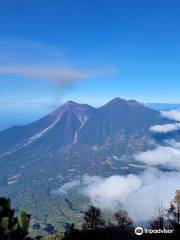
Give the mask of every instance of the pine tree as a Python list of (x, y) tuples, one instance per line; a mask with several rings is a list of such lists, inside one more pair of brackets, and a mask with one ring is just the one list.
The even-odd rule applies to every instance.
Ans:
[(30, 215), (26, 213), (27, 212), (23, 209), (21, 209), (19, 214), (18, 216), (18, 220), (19, 226), (23, 235), (26, 236), (28, 234), (28, 230), (30, 222)]
[(133, 225), (133, 221), (132, 220), (129, 216), (127, 212), (127, 211), (124, 210), (120, 210), (114, 214), (114, 220), (118, 223), (118, 227), (119, 226), (121, 231), (123, 231), (127, 229), (125, 228), (131, 227)]
[(101, 210), (100, 209), (93, 206), (91, 206), (85, 213), (84, 217), (85, 223), (84, 222), (84, 227), (93, 231), (97, 229), (98, 226), (103, 225), (104, 222), (103, 222), (101, 214)]
[(21, 210), (19, 215), (17, 218), (14, 214), (14, 210), (12, 209), (11, 208), (11, 204), (10, 199), (2, 198), (0, 198), (0, 240), (24, 240), (27, 235), (28, 235), (28, 229), (30, 221), (30, 215), (26, 214), (27, 213), (23, 210)]

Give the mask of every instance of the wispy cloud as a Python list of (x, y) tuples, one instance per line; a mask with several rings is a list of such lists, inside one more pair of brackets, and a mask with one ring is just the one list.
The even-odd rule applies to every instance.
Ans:
[(46, 43), (34, 42), (22, 40), (18, 40), (0, 39), (0, 50), (1, 54), (0, 59), (0, 63), (2, 63), (0, 69), (0, 74), (11, 74), (19, 76), (27, 77), (52, 81), (54, 81), (64, 87), (72, 84), (76, 82), (76, 81), (94, 78), (113, 74), (117, 72), (116, 68), (112, 66), (105, 67), (92, 69), (84, 65), (80, 66), (79, 61), (72, 60), (70, 57), (65, 56), (64, 51), (60, 48)]
[(34, 41), (19, 39), (0, 38), (0, 53), (1, 51), (0, 59), (0, 63), (4, 65), (8, 65), (25, 64), (39, 64), (46, 63), (50, 64), (52, 63), (61, 62), (61, 63), (67, 58), (63, 49), (57, 46), (52, 44)]
[(14, 74), (26, 77), (55, 81), (61, 85), (64, 86), (71, 84), (79, 80), (88, 79), (115, 73), (115, 69), (111, 68), (104, 69), (100, 70), (89, 70), (85, 71), (77, 69), (69, 68), (53, 67), (43, 66), (25, 66), (21, 65), (23, 66), (10, 66), (0, 67), (0, 73), (7, 74)]
[(66, 183), (59, 188), (52, 191), (51, 192), (52, 194), (65, 195), (67, 194), (70, 189), (71, 191), (71, 189), (76, 187), (80, 185), (80, 181), (78, 180), (73, 180), (73, 181)]

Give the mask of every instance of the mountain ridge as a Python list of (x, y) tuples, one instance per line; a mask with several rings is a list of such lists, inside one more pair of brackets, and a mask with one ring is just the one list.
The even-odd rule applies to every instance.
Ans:
[[(77, 128), (74, 134), (74, 138), (70, 142), (74, 144), (78, 142), (78, 135), (82, 136), (83, 134), (79, 133), (89, 124), (89, 118), (95, 122), (91, 124), (99, 124), (99, 129), (106, 118), (107, 118), (107, 122), (104, 123), (107, 125), (111, 122), (112, 127), (116, 131), (116, 127), (124, 129), (131, 128), (133, 124), (132, 119), (139, 121), (142, 120), (138, 114), (148, 115), (148, 117), (154, 116), (159, 114), (158, 111), (152, 110), (139, 103), (135, 100), (128, 100), (122, 99), (117, 97), (102, 106), (98, 108), (94, 108), (89, 105), (85, 104), (81, 104), (71, 101), (69, 101), (64, 104), (51, 113), (40, 119), (30, 124), (23, 126), (18, 126), (10, 128), (0, 132), (0, 139), (3, 144), (0, 144), (0, 157), (4, 156), (6, 155), (2, 155), (4, 151), (11, 151), (13, 152), (27, 146), (33, 142), (36, 141), (51, 132), (51, 129), (56, 127), (59, 121), (60, 122), (62, 117), (67, 113), (67, 121), (69, 121), (69, 125), (71, 125), (71, 118), (73, 119), (72, 121), (79, 121), (79, 125), (77, 122)], [(118, 122), (122, 123), (118, 126), (114, 125)], [(64, 130), (67, 132), (68, 124)], [(137, 126), (140, 123), (138, 121)], [(100, 133), (99, 137), (100, 139), (101, 135)], [(88, 136), (85, 137), (88, 138)]]

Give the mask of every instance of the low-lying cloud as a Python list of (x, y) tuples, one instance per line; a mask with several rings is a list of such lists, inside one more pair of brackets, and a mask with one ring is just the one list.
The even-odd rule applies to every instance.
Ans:
[(173, 139), (167, 139), (169, 140), (165, 140), (165, 143), (168, 145), (180, 150), (180, 142), (178, 142)]
[(104, 178), (96, 177), (98, 181), (93, 181), (91, 184), (91, 179), (95, 177), (89, 177), (89, 183), (84, 187), (83, 192), (86, 196), (88, 196), (92, 204), (103, 209), (112, 209), (110, 210), (115, 211), (121, 208), (127, 210), (132, 217), (137, 221), (145, 220), (150, 219), (156, 210), (161, 200), (168, 209), (170, 201), (173, 199), (176, 190), (180, 188), (180, 173), (178, 172), (175, 173), (169, 172), (164, 173), (153, 168), (150, 168), (139, 175), (113, 176), (108, 178)]
[(159, 125), (155, 125), (150, 127), (150, 131), (158, 133), (166, 133), (178, 130), (180, 129), (180, 123), (176, 123), (174, 124), (169, 124)]
[(171, 169), (175, 169), (179, 171), (180, 171), (180, 149), (170, 146), (159, 146), (155, 149), (146, 151), (147, 152), (142, 152), (134, 155), (136, 160), (143, 163), (147, 164), (149, 166), (158, 166), (160, 165), (167, 168)]
[(161, 112), (161, 116), (165, 118), (179, 122), (180, 122), (180, 111), (176, 110), (171, 110), (169, 111), (163, 111)]
[(124, 176), (117, 175), (105, 178), (98, 176), (89, 176), (87, 175), (83, 176), (80, 182), (71, 182), (66, 184), (61, 187), (61, 191), (57, 190), (56, 193), (61, 194), (68, 193), (69, 189), (76, 188), (77, 192), (82, 195), (88, 197), (91, 204), (104, 210), (106, 209), (110, 210), (114, 212), (119, 209), (123, 209), (127, 210), (130, 216), (136, 221), (149, 220), (155, 214), (159, 204), (162, 200), (165, 207), (168, 208), (171, 200), (174, 199), (175, 191), (180, 188), (180, 172), (163, 172), (158, 170), (154, 168), (149, 168), (143, 172), (139, 175), (131, 174)]
[(162, 125), (157, 125), (151, 126), (149, 130), (153, 132), (160, 133), (166, 133), (179, 130), (180, 128), (180, 111), (176, 110), (172, 110), (170, 111), (161, 111), (161, 116), (164, 118), (171, 120), (176, 121), (175, 123), (166, 124)]
[[(171, 139), (163, 141), (167, 144), (165, 146), (159, 145), (158, 145), (156, 149), (150, 150), (136, 154), (134, 156), (137, 161), (147, 164), (149, 166), (157, 166), (161, 165), (166, 167), (170, 169), (175, 169), (179, 171), (180, 169), (180, 143), (175, 141), (174, 139)], [(179, 121), (171, 124), (158, 125), (155, 125), (150, 127), (150, 131), (152, 131), (158, 133), (166, 133), (178, 130), (180, 129), (180, 112), (176, 110), (171, 110), (173, 111), (165, 111), (161, 112), (162, 117), (164, 117), (171, 120), (174, 120)]]
[(136, 191), (137, 190), (141, 187), (142, 183), (138, 176), (130, 174), (126, 176), (112, 176), (108, 178), (96, 177), (85, 176), (83, 179), (83, 183), (85, 186), (83, 189), (83, 194), (84, 194), (89, 197), (93, 205), (103, 208), (107, 208), (113, 210), (113, 211), (117, 210), (120, 204), (121, 203), (125, 202), (127, 198), (131, 193)]
[(173, 199), (175, 195), (175, 191), (180, 188), (180, 173), (178, 172), (162, 172), (155, 169), (148, 169), (138, 177), (142, 180), (142, 186), (136, 191), (131, 193), (126, 200), (126, 201), (123, 205), (125, 209), (127, 209), (130, 215), (136, 220), (150, 219), (153, 216), (157, 213), (157, 211), (160, 201), (162, 201), (165, 207), (168, 208), (171, 200)]

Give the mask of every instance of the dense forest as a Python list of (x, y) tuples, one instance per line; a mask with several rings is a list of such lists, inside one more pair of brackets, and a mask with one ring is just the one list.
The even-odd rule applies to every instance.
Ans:
[(174, 199), (170, 203), (169, 209), (164, 209), (162, 203), (159, 204), (159, 208), (157, 211), (155, 216), (146, 223), (142, 234), (138, 234), (141, 229), (138, 231), (135, 226), (132, 220), (127, 211), (119, 209), (114, 215), (114, 223), (109, 222), (105, 222), (103, 218), (103, 214), (100, 209), (93, 206), (90, 206), (84, 214), (84, 221), (81, 229), (76, 228), (74, 224), (69, 224), (63, 232), (59, 233), (54, 230), (53, 226), (49, 225), (49, 236), (37, 236), (32, 238), (29, 232), (29, 228), (31, 217), (25, 210), (21, 209), (18, 214), (15, 214), (15, 210), (11, 208), (11, 200), (3, 197), (0, 198), (0, 240), (69, 240), (88, 240), (92, 239), (94, 240), (98, 240), (141, 239), (179, 239), (180, 235), (180, 191), (177, 189)]

